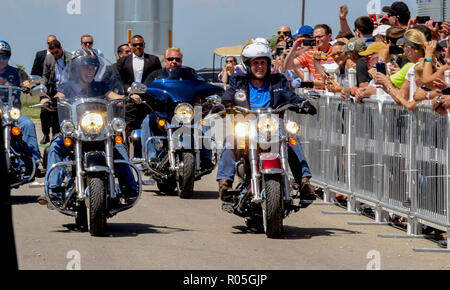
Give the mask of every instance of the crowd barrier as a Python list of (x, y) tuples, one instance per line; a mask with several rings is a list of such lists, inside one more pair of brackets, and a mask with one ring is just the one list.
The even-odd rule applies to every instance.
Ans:
[[(314, 101), (319, 113), (315, 115), (297, 115), (298, 120), (301, 125), (299, 136), (313, 176), (312, 182), (324, 189), (324, 203), (333, 203), (336, 192), (347, 196), (347, 214), (360, 214), (362, 204), (372, 207), (375, 213), (375, 221), (370, 223), (356, 222), (352, 224), (390, 224), (389, 217), (393, 214), (407, 218), (407, 233), (403, 235), (378, 235), (382, 237), (427, 238), (422, 233), (423, 225), (429, 226), (447, 232), (447, 248), (425, 249), (413, 249), (417, 251), (450, 251), (448, 234), (450, 230), (450, 174), (449, 170), (450, 158), (450, 111), (445, 115), (440, 115), (433, 111), (430, 103), (420, 103), (413, 112), (398, 105), (389, 97), (364, 99), (364, 105), (350, 100), (344, 100), (339, 96), (322, 90), (321, 97)], [(301, 96), (305, 91), (297, 88), (296, 93)]]

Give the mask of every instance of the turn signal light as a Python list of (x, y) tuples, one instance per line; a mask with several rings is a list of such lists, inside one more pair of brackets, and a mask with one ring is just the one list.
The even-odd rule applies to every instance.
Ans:
[(21, 131), (19, 127), (15, 126), (11, 128), (11, 133), (15, 136), (19, 136), (21, 133)]
[(297, 145), (298, 142), (297, 142), (296, 138), (293, 137), (289, 139), (289, 141), (290, 145), (294, 146)]
[(114, 139), (115, 143), (118, 144), (122, 144), (123, 143), (123, 139), (122, 136), (116, 136)]
[(166, 120), (164, 119), (158, 119), (157, 122), (158, 126), (162, 128), (166, 125)]
[(70, 147), (72, 144), (72, 139), (68, 138), (65, 138), (64, 140), (64, 144), (66, 147)]

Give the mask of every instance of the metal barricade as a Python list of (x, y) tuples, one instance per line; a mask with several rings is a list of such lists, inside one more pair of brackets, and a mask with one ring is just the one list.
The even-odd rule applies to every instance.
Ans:
[[(357, 104), (323, 92), (317, 103), (319, 113), (314, 116), (298, 116), (301, 124), (300, 139), (313, 176), (313, 182), (332, 191), (345, 194), (358, 201), (375, 207), (377, 224), (382, 224), (382, 213), (386, 212), (398, 214), (407, 218), (407, 237), (423, 237), (420, 233), (424, 224), (450, 233), (450, 173), (448, 167), (450, 163), (450, 112), (446, 115), (440, 115), (433, 111), (429, 103), (421, 104), (412, 112), (390, 100), (365, 99), (363, 104)], [(448, 245), (446, 249), (433, 249), (450, 251)], [(348, 206), (349, 212), (356, 209)], [(414, 249), (419, 251), (428, 249)]]

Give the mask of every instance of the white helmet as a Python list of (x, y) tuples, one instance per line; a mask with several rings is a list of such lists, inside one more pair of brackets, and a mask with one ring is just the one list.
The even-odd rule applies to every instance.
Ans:
[(244, 47), (241, 54), (241, 58), (244, 63), (248, 66), (250, 61), (254, 59), (263, 57), (267, 58), (270, 62), (272, 58), (272, 51), (268, 44), (260, 42), (252, 42)]
[(268, 40), (262, 37), (256, 37), (258, 38), (251, 39), (251, 43), (263, 43), (269, 45), (269, 44)]

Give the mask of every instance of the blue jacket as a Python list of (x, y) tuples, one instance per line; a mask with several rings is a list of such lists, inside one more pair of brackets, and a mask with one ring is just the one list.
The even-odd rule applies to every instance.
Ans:
[[(233, 74), (229, 80), (230, 87), (228, 88), (222, 97), (222, 103), (225, 107), (230, 106), (239, 106), (250, 109), (249, 96), (249, 82), (250, 80), (246, 74)], [(271, 96), (270, 107), (274, 108), (284, 104), (290, 103), (295, 104), (307, 100), (296, 95), (294, 91), (289, 88), (288, 81), (284, 75), (276, 73), (270, 75), (267, 81), (268, 83)]]

